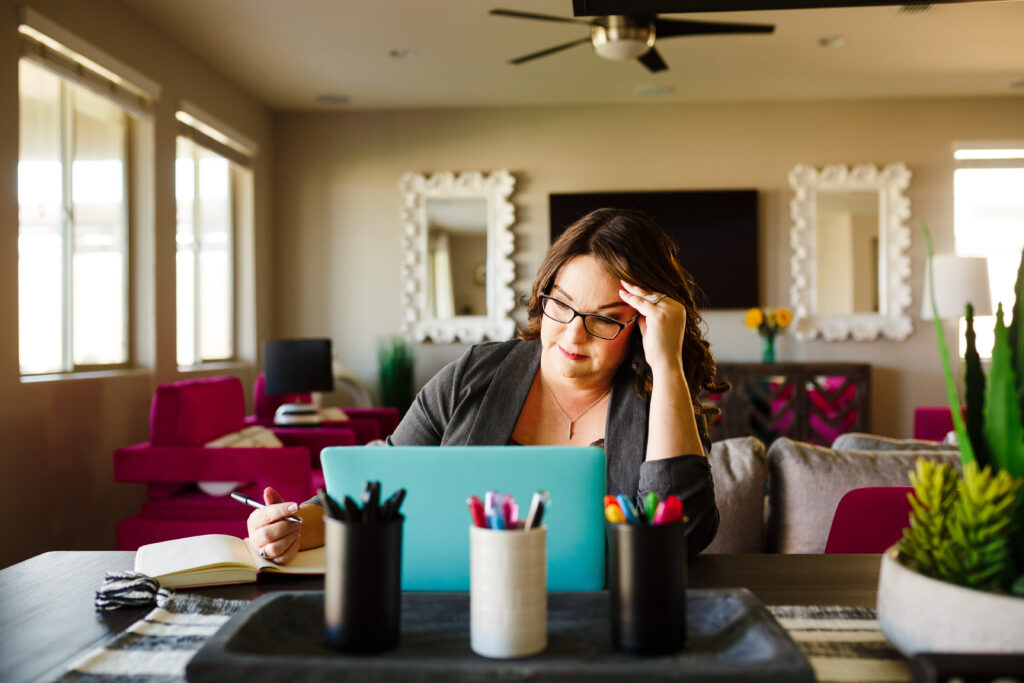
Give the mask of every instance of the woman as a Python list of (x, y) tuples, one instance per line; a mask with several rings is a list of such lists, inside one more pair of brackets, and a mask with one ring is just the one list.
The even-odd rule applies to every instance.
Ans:
[[(719, 523), (707, 453), (709, 443), (699, 393), (721, 389), (714, 381), (716, 365), (702, 334), (695, 301), (697, 286), (678, 262), (676, 247), (669, 237), (640, 212), (601, 208), (576, 221), (550, 248), (534, 282), (528, 306), (529, 322), (517, 340), (476, 345), (428, 382), (388, 442), (393, 445), (602, 445), (607, 452), (607, 492), (634, 497), (654, 490), (662, 497), (673, 494), (683, 498), (688, 519), (688, 544), (694, 554), (711, 542)], [(271, 488), (265, 494), (269, 506), (249, 516), (249, 536), (267, 558), (284, 563), (301, 549), (323, 544), (322, 511), (313, 503), (284, 503)], [(297, 513), (304, 519), (301, 525), (280, 520), (284, 515)]]

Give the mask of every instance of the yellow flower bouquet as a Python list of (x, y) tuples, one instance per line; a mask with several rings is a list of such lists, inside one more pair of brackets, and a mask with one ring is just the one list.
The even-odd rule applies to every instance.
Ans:
[(756, 329), (762, 338), (762, 362), (769, 363), (775, 361), (775, 336), (785, 330), (793, 322), (793, 314), (787, 308), (751, 308), (746, 312), (745, 325), (750, 328)]

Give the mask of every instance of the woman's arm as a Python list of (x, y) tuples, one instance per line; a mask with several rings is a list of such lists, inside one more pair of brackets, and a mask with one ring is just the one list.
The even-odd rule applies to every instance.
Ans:
[(706, 455), (698, 428), (692, 399), (683, 368), (682, 347), (686, 322), (686, 313), (681, 303), (666, 297), (654, 304), (647, 298), (651, 293), (621, 280), (620, 297), (642, 315), (638, 322), (643, 339), (644, 355), (652, 370), (652, 387), (649, 412), (647, 447), (645, 461), (652, 461), (692, 454), (702, 456)]

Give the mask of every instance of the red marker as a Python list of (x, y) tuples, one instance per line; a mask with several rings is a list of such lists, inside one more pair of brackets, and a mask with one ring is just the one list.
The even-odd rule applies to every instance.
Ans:
[(470, 511), (473, 523), (476, 527), (487, 528), (483, 504), (477, 495), (473, 495), (466, 499)]

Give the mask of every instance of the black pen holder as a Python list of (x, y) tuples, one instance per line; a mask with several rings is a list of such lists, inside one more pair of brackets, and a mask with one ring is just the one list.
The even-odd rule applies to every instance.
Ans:
[(343, 651), (354, 653), (379, 652), (397, 647), (400, 631), (401, 597), (401, 559), (403, 516), (388, 522), (342, 522), (325, 515), (325, 539), (326, 567), (324, 597), (325, 634), (327, 645)]
[(686, 642), (686, 540), (684, 524), (680, 522), (660, 525), (608, 523), (606, 528), (608, 542), (611, 637), (613, 647), (628, 653), (643, 655), (668, 654), (684, 650)]

